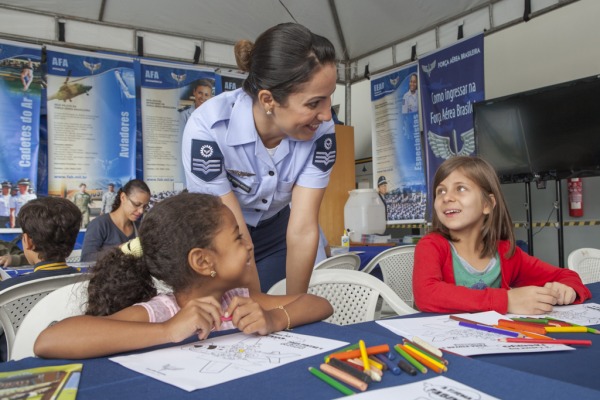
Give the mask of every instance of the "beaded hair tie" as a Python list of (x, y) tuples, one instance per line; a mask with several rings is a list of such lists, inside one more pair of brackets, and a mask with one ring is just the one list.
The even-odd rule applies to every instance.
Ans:
[(139, 258), (143, 255), (142, 246), (139, 237), (137, 237), (120, 246), (121, 251), (125, 254), (134, 256), (135, 258)]

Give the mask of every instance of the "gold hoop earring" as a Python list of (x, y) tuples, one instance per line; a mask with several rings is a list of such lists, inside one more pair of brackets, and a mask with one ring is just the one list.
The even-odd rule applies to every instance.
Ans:
[(210, 273), (210, 277), (213, 278), (217, 275), (217, 272), (214, 270), (213, 269)]

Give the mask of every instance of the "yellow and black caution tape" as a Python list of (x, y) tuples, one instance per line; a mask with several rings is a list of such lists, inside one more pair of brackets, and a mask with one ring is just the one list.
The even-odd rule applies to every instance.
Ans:
[[(563, 221), (563, 227), (593, 226), (600, 225), (600, 221), (594, 220), (589, 220), (587, 221)], [(547, 222), (534, 222), (530, 225), (533, 227), (556, 227), (558, 223), (555, 221), (549, 221)], [(514, 228), (527, 228), (527, 222), (514, 222)]]

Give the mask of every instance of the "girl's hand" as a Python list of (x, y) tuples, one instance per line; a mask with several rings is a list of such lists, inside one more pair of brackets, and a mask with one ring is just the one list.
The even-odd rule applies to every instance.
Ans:
[(270, 313), (262, 309), (260, 305), (250, 298), (244, 297), (235, 297), (229, 306), (226, 315), (232, 316), (232, 324), (245, 334), (251, 334), (256, 333), (260, 335), (266, 335), (277, 330), (276, 323)]
[(557, 305), (566, 305), (571, 304), (575, 301), (576, 297), (576, 293), (574, 289), (564, 284), (557, 282), (549, 282), (544, 285), (544, 287), (553, 290), (557, 299)]
[(547, 313), (553, 311), (553, 305), (559, 304), (556, 290), (548, 287), (526, 286), (524, 287), (510, 289), (508, 292), (508, 313), (536, 315)]
[(169, 340), (174, 343), (180, 342), (197, 333), (199, 340), (206, 339), (212, 330), (220, 328), (221, 305), (212, 297), (205, 297), (203, 298), (195, 299), (187, 303), (175, 316), (164, 323)]

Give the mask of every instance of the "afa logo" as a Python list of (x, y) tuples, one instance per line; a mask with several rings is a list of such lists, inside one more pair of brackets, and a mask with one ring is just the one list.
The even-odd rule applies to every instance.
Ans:
[(69, 66), (68, 61), (69, 60), (65, 58), (53, 57), (52, 56), (51, 65), (54, 67), (59, 67), (68, 68)]
[(153, 79), (157, 80), (161, 78), (160, 77), (158, 71), (152, 70), (146, 70), (144, 75), (146, 79)]

